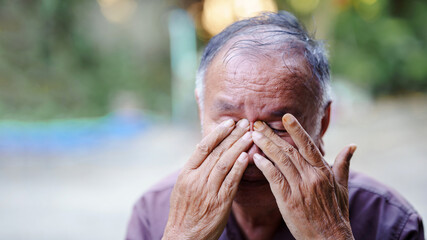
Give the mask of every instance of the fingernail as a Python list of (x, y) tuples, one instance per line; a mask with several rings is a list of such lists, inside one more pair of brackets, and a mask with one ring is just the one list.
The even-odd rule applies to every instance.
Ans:
[(254, 124), (254, 129), (257, 131), (262, 130), (264, 126), (264, 124), (260, 121), (256, 121)]
[(262, 134), (258, 132), (252, 132), (252, 137), (253, 139), (257, 139), (258, 140), (262, 138)]
[(244, 163), (247, 159), (247, 155), (249, 155), (245, 152), (242, 152), (238, 158), (237, 161)]
[(253, 158), (255, 165), (259, 168), (261, 165), (262, 167), (263, 160), (261, 156), (262, 155), (260, 155), (257, 153), (256, 152), (253, 156)]
[(247, 132), (247, 134), (246, 132), (242, 138), (245, 140), (247, 140), (251, 139), (252, 136), (250, 135), (252, 135), (251, 132)]
[(291, 125), (294, 121), (294, 120), (293, 116), (289, 114), (285, 114), (282, 119), (283, 119), (284, 122), (289, 125), (290, 123)]
[(246, 119), (241, 119), (239, 122), (239, 127), (243, 128), (247, 128), (249, 125), (249, 121)]
[(256, 152), (253, 156), (254, 160), (258, 161), (261, 160), (261, 155), (257, 153)]
[(234, 121), (231, 119), (224, 121), (223, 124), (224, 127), (232, 127), (234, 125)]

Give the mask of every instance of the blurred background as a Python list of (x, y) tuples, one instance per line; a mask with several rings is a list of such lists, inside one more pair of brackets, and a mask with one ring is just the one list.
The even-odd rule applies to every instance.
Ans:
[(317, 38), (324, 40), (330, 52), (334, 98), (332, 122), (325, 138), (327, 158), (331, 162), (342, 147), (353, 142), (359, 147), (352, 161), (352, 168), (373, 176), (402, 193), (426, 219), (427, 215), (427, 94), (427, 2), (420, 0), (231, 0), (158, 0), (100, 0), (94, 1), (72, 0), (0, 0), (0, 239), (123, 239), (133, 203), (149, 186), (178, 168), (185, 162), (200, 138), (200, 130), (194, 96), (194, 76), (203, 47), (211, 37), (236, 20), (256, 15), (263, 11), (289, 10), (297, 15)]

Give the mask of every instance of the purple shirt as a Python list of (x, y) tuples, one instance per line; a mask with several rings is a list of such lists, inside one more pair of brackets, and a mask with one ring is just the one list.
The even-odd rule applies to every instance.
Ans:
[[(399, 194), (394, 190), (360, 173), (351, 172), (349, 182), (350, 222), (355, 239), (424, 239), (424, 234), (422, 220), (420, 216), (408, 202)], [(178, 172), (162, 180), (148, 191), (136, 202), (128, 227), (126, 240), (154, 240), (161, 239), (167, 222), (169, 210), (169, 199), (178, 174)], [(232, 213), (229, 218), (225, 229), (219, 240), (237, 240), (244, 239)], [(277, 230), (273, 239), (294, 239), (283, 221)]]

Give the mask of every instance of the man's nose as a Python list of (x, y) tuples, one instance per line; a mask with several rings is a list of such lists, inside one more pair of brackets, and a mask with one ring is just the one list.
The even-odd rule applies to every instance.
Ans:
[[(249, 163), (250, 164), (254, 164), (253, 157), (254, 154), (257, 153), (263, 155), (264, 155), (261, 150), (256, 144), (252, 144), (252, 145), (247, 152), (248, 153)], [(256, 121), (250, 121), (250, 132), (253, 132), (254, 130), (254, 122)]]
[(264, 156), (264, 155), (261, 150), (256, 144), (252, 144), (252, 145), (247, 152), (248, 154), (249, 165), (250, 164), (254, 164), (253, 157), (254, 154), (257, 153)]

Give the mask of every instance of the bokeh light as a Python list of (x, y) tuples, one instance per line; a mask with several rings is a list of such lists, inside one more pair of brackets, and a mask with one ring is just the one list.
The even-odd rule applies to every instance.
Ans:
[(202, 25), (205, 30), (211, 35), (215, 35), (221, 31), (226, 27), (236, 21), (240, 19), (251, 17), (255, 16), (262, 12), (277, 12), (278, 8), (274, 0), (270, 0), (207, 0), (204, 3), (202, 17)]
[(127, 21), (131, 18), (135, 11), (137, 7), (137, 2), (134, 0), (98, 0), (99, 6), (100, 4), (102, 14), (103, 14), (108, 21), (115, 23), (122, 23)]
[(308, 14), (315, 10), (319, 3), (319, 0), (290, 0), (290, 3), (293, 9), (298, 12), (302, 14)]
[(384, 7), (383, 3), (381, 1), (375, 0), (356, 0), (358, 1), (354, 1), (354, 5), (357, 12), (363, 19), (367, 21), (371, 21), (379, 16)]
[(362, 2), (367, 3), (365, 4), (371, 5), (375, 3), (376, 2), (378, 1), (376, 0), (362, 0)]

